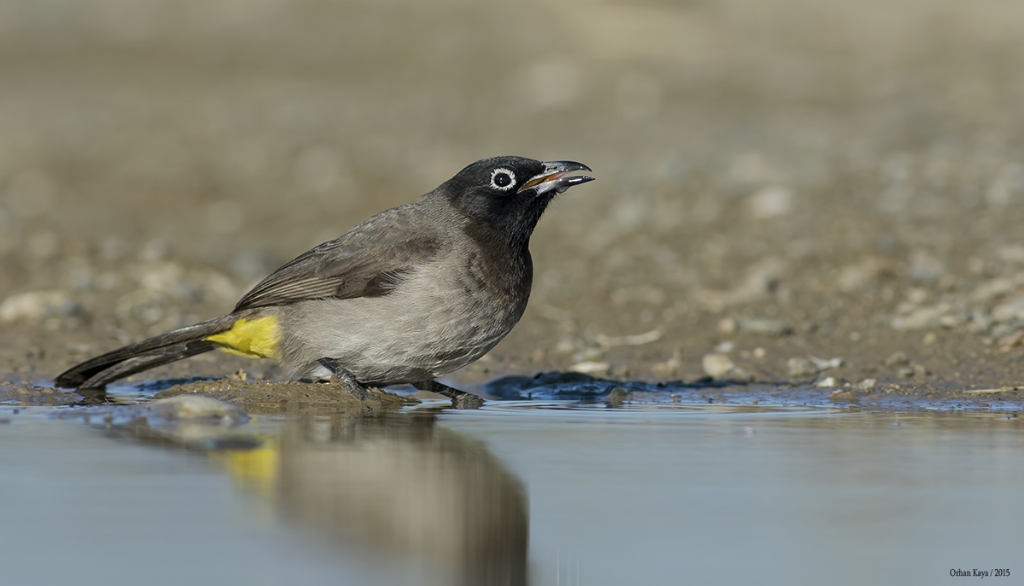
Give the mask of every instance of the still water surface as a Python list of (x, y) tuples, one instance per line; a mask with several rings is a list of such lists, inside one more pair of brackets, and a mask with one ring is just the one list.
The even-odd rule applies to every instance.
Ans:
[(1011, 577), (997, 579), (999, 584), (1024, 583), (1024, 440), (1020, 420), (1011, 414), (876, 414), (842, 410), (700, 405), (610, 409), (567, 402), (495, 402), (478, 411), (441, 411), (436, 404), (373, 419), (337, 415), (267, 416), (233, 428), (196, 424), (118, 423), (119, 419), (66, 417), (74, 408), (0, 408), (0, 552), (0, 584), (152, 585), (205, 584), (527, 584), (538, 585), (705, 584), (933, 584), (954, 581), (949, 570), (1011, 568)]

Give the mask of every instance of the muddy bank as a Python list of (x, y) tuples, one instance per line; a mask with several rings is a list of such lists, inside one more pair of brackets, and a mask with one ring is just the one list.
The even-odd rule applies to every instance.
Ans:
[(368, 388), (369, 397), (365, 400), (359, 400), (338, 383), (305, 383), (296, 381), (278, 382), (246, 382), (237, 380), (224, 379), (215, 381), (199, 381), (171, 387), (154, 395), (157, 400), (186, 395), (200, 395), (242, 407), (247, 413), (258, 414), (312, 413), (316, 412), (329, 413), (352, 412), (371, 413), (391, 410), (420, 402), (415, 399), (387, 393), (376, 388)]

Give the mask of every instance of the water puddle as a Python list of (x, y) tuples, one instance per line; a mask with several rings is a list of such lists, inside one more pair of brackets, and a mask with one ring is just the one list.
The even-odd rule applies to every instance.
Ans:
[(1024, 434), (1018, 417), (1003, 413), (872, 413), (846, 406), (625, 402), (551, 398), (495, 401), (475, 412), (444, 409), (446, 402), (429, 400), (393, 413), (253, 415), (226, 413), (198, 420), (176, 418), (143, 405), (0, 407), (0, 505), (4, 510), (0, 541), (3, 584), (446, 584), (530, 584), (537, 585), (878, 583), (935, 584), (957, 569), (1014, 567), (1024, 538)]

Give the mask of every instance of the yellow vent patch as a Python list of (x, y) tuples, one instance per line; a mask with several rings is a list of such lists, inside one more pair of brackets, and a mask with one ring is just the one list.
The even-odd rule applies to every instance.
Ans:
[(206, 337), (205, 340), (212, 342), (219, 345), (219, 349), (232, 354), (255, 358), (275, 358), (277, 354), (277, 345), (279, 340), (278, 321), (275, 315), (251, 320), (243, 318), (236, 320), (231, 329), (221, 333)]

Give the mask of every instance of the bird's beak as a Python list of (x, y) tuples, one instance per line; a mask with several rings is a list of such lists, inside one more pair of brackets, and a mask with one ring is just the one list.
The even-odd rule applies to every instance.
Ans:
[(588, 167), (580, 163), (571, 161), (550, 161), (545, 163), (543, 172), (529, 179), (516, 193), (521, 193), (529, 189), (535, 189), (538, 195), (553, 191), (560, 194), (572, 186), (595, 180), (591, 176), (580, 176), (566, 177), (570, 173), (581, 171), (593, 171)]

